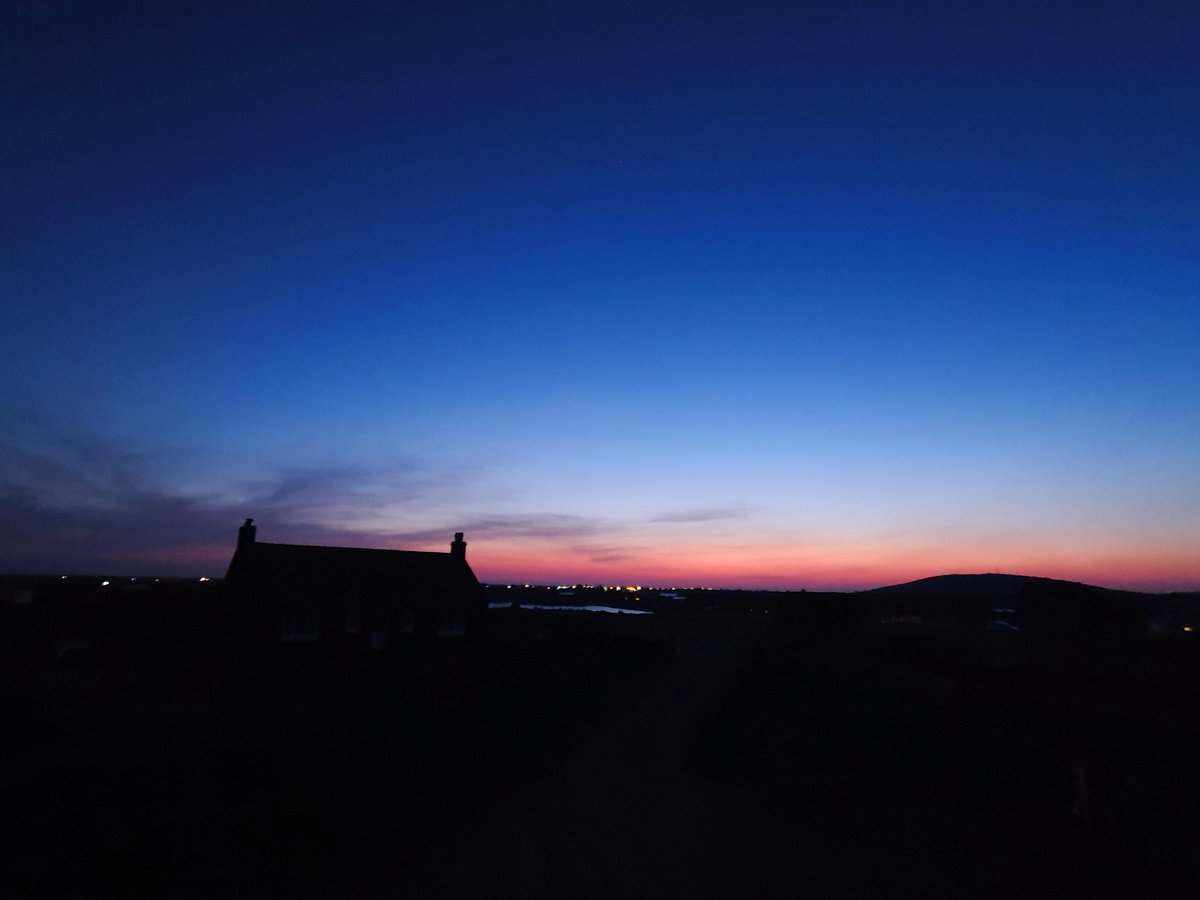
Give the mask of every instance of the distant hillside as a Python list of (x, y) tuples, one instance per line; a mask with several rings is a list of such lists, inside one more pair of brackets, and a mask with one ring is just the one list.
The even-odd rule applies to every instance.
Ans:
[(870, 628), (878, 627), (933, 633), (1022, 632), (1072, 640), (1127, 639), (1135, 637), (1188, 637), (1200, 634), (1200, 593), (1155, 594), (1106, 588), (1051, 578), (993, 573), (937, 576), (854, 594), (861, 623)]
[(1009, 599), (1033, 595), (1088, 595), (1130, 599), (1163, 595), (1105, 588), (1082, 583), (1035, 576), (990, 573), (986, 574), (950, 574), (925, 578), (914, 581), (860, 592), (865, 595), (945, 597), (952, 596), (992, 600)]

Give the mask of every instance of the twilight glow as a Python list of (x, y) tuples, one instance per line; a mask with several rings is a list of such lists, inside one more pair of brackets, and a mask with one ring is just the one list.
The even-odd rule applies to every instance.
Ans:
[(242, 518), (255, 517), (263, 540), (436, 549), (464, 530), (474, 571), (487, 582), (664, 584), (818, 589), (870, 587), (948, 572), (1004, 571), (1155, 590), (1200, 589), (1200, 168), (1200, 59), (1194, 51), (1200, 8), (1192, 4), (1000, 3), (472, 3), (451, 1), (348, 8), (336, 3), (30, 5), (4, 12), (7, 156), (0, 317), (5, 363), (0, 372), (0, 568), (6, 571), (222, 574)]

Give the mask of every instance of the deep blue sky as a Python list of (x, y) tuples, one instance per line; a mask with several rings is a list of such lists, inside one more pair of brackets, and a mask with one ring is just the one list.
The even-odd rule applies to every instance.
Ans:
[(531, 580), (657, 580), (845, 588), (953, 570), (1025, 571), (1109, 584), (1200, 587), (1200, 290), (1200, 8), (1191, 3), (469, 3), (90, 4), (10, 3), (3, 21), (3, 233), (0, 396), (0, 568), (219, 573), (241, 516), (260, 518), (262, 538), (433, 547), (466, 529), (480, 577)]

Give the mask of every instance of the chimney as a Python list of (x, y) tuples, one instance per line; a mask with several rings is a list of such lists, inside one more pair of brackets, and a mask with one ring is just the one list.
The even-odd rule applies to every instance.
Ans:
[(452, 556), (465, 561), (466, 542), (463, 539), (463, 533), (459, 532), (454, 534), (454, 540), (450, 546), (450, 552)]
[(247, 518), (242, 526), (238, 529), (238, 538), (237, 547), (240, 548), (253, 544), (255, 541), (257, 528), (253, 524), (253, 519)]

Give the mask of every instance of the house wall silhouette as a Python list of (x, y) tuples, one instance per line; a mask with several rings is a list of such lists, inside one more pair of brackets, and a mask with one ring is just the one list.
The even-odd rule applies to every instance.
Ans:
[(464, 534), (456, 533), (448, 553), (303, 545), (259, 542), (253, 520), (248, 518), (239, 530), (237, 544), (225, 580), (226, 595), (239, 626), (265, 638), (286, 642), (370, 647), (376, 649), (405, 642), (470, 635), (481, 631), (487, 606), (485, 594), (466, 560)]

